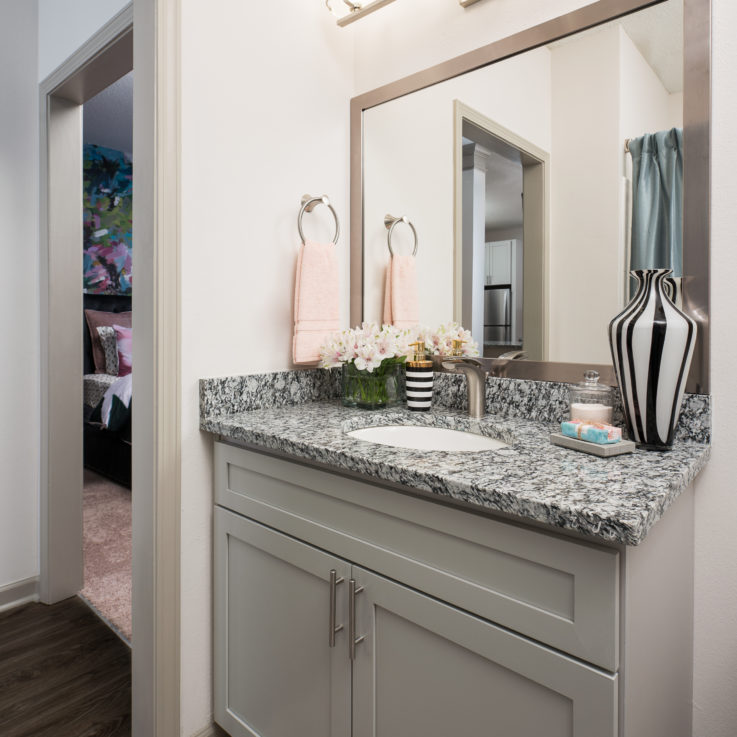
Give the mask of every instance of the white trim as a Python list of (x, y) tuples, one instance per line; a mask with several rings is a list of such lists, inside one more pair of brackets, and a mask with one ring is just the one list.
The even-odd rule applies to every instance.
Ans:
[(133, 737), (180, 737), (180, 498), (181, 442), (180, 423), (179, 224), (180, 98), (180, 0), (136, 0), (134, 7), (134, 155), (133, 242), (143, 244), (136, 252), (136, 286), (134, 292), (133, 352), (137, 367), (134, 373), (133, 452)]
[(22, 605), (26, 603), (39, 600), (38, 589), (38, 577), (31, 577), (16, 582), (0, 586), (0, 613)]
[(131, 1), (115, 15), (96, 33), (91, 37), (40, 83), (40, 90), (42, 95), (48, 95), (71, 76), (88, 65), (103, 51), (117, 39), (129, 31), (133, 25), (133, 4)]

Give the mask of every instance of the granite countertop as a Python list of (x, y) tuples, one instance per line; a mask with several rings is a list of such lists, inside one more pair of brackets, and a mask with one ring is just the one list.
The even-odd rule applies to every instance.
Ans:
[[(331, 399), (229, 412), (221, 406), (213, 410), (212, 392), (206, 396), (200, 427), (225, 439), (358, 474), (374, 479), (426, 491), (448, 499), (469, 503), (483, 509), (500, 512), (608, 541), (637, 546), (680, 493), (688, 486), (708, 460), (710, 449), (708, 442), (678, 440), (670, 452), (636, 451), (632, 454), (609, 458), (600, 458), (552, 445), (548, 437), (557, 424), (495, 414), (473, 421), (461, 410), (438, 406), (428, 413), (416, 413), (403, 409), (368, 411), (344, 408), (339, 400)], [(461, 452), (407, 450), (354, 439), (345, 433), (351, 429), (382, 424), (427, 424), (482, 433), (507, 442), (509, 447), (495, 451)]]

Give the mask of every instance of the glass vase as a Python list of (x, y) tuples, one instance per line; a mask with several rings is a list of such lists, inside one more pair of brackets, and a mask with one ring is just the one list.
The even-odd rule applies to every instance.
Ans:
[(665, 282), (671, 273), (670, 269), (633, 270), (630, 274), (638, 280), (638, 291), (626, 309), (612, 320), (609, 326), (609, 336), (613, 362), (622, 397), (624, 413), (629, 436), (640, 447), (652, 450), (667, 450), (672, 447), (697, 334), (696, 322), (676, 307), (667, 292)]
[(344, 406), (365, 409), (377, 409), (390, 407), (404, 402), (406, 397), (404, 363), (396, 363), (378, 367), (372, 372), (357, 369), (354, 363), (342, 365), (342, 402)]

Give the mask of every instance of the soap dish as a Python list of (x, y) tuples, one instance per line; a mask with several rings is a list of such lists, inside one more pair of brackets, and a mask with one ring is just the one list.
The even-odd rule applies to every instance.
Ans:
[(576, 438), (569, 437), (557, 432), (550, 434), (550, 440), (553, 444), (571, 449), (580, 451), (602, 457), (611, 457), (631, 453), (635, 450), (636, 446), (634, 442), (627, 440), (621, 440), (617, 443), (605, 444), (598, 444)]

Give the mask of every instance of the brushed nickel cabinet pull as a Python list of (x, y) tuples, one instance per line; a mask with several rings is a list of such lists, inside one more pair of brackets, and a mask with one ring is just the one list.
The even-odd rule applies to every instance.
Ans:
[(356, 645), (365, 640), (366, 635), (356, 636), (356, 614), (355, 599), (356, 595), (364, 591), (364, 587), (356, 585), (355, 579), (351, 578), (349, 581), (349, 652), (350, 660), (355, 660), (355, 651)]
[(330, 584), (329, 625), (329, 647), (335, 647), (335, 634), (343, 629), (343, 624), (336, 625), (336, 586), (344, 581), (343, 577), (338, 577), (336, 569), (330, 569)]

